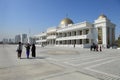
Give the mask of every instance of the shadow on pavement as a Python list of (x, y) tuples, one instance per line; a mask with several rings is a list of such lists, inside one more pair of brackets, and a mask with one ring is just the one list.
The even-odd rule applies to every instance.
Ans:
[(46, 57), (31, 57), (27, 58), (25, 57), (20, 58), (23, 59), (46, 59)]

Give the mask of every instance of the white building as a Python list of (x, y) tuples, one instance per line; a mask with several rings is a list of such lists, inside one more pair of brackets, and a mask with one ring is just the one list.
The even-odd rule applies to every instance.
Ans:
[(114, 44), (115, 36), (115, 24), (112, 23), (106, 16), (102, 14), (102, 15), (99, 16), (94, 22), (95, 23), (85, 22), (87, 21), (74, 24), (72, 20), (68, 18), (64, 18), (57, 27), (54, 27), (48, 28), (46, 32), (39, 34), (35, 36), (37, 39), (36, 43), (37, 43), (42, 46), (46, 46), (50, 45), (51, 47), (51, 45), (64, 47), (79, 47), (84, 48), (85, 46), (85, 48), (89, 47), (94, 43), (100, 45), (104, 46), (102, 47), (107, 47), (107, 45), (112, 46)]

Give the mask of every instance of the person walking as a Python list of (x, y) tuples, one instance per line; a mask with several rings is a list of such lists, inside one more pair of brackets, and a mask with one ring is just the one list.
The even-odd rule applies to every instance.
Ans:
[(28, 42), (25, 47), (26, 47), (26, 52), (27, 58), (29, 58), (30, 50), (30, 44)]
[(102, 51), (102, 48), (100, 44), (100, 51)]
[(32, 51), (32, 57), (36, 57), (36, 48), (35, 44), (32, 44), (31, 53)]
[(75, 42), (73, 45), (74, 49), (75, 47)]
[(93, 45), (90, 46), (90, 51), (92, 51)]
[(96, 44), (96, 51), (98, 51), (98, 44)]
[(20, 41), (17, 48), (18, 55), (17, 53), (18, 58), (20, 58), (21, 60), (22, 48), (22, 43)]

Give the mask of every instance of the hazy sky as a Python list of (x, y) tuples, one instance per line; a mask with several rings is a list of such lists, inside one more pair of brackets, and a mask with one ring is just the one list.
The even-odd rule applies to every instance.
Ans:
[(26, 33), (28, 34), (30, 30), (32, 36), (34, 34), (38, 34), (41, 32), (46, 30), (47, 28), (59, 25), (60, 21), (67, 16), (65, 15), (68, 14), (68, 17), (74, 21), (74, 23), (76, 23), (84, 21), (88, 21), (93, 23), (95, 19), (97, 19), (99, 15), (103, 13), (104, 14), (114, 23), (116, 24), (116, 36), (120, 35), (120, 0), (0, 0), (0, 40), (4, 37), (13, 37), (17, 34)]

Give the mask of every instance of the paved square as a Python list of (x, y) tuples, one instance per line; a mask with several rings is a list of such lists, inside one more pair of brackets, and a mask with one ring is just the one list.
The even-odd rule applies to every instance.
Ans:
[(89, 80), (120, 80), (120, 50), (114, 49), (103, 49), (103, 51), (101, 52), (97, 52), (91, 51), (88, 49), (70, 48), (66, 48), (50, 47), (43, 47), (45, 48), (37, 47), (36, 54), (37, 52), (37, 57), (35, 58), (30, 57), (30, 59), (27, 59), (26, 56), (25, 52), (25, 48), (23, 48), (22, 57), (22, 59), (17, 59), (16, 46), (17, 45), (0, 45), (0, 79), (5, 80), (47, 80)]
[(74, 72), (66, 74), (65, 74), (58, 76), (57, 76), (53, 78), (45, 79), (46, 80), (64, 80), (62, 79), (67, 80), (97, 80), (95, 78), (82, 74), (78, 72)]

